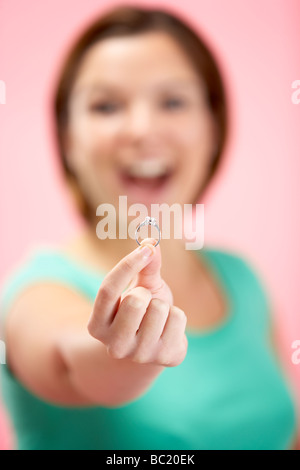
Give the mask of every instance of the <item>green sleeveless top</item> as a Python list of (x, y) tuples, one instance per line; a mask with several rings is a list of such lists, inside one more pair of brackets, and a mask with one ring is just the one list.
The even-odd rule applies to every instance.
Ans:
[[(270, 307), (263, 285), (248, 262), (238, 255), (228, 251), (204, 248), (197, 253), (214, 275), (227, 298), (230, 308), (225, 321), (217, 327), (202, 332), (187, 330), (188, 350), (185, 360), (178, 367), (166, 368), (143, 396), (128, 404), (113, 408), (99, 406), (79, 407), (58, 406), (37, 397), (16, 379), (6, 364), (0, 365), (2, 398), (15, 432), (16, 448), (21, 449), (66, 449), (145, 450), (250, 449), (288, 449), (292, 446), (296, 432), (296, 416), (291, 391), (277, 363), (272, 350), (269, 327)], [(7, 280), (2, 293), (1, 311), (2, 321), (12, 301), (22, 289), (36, 281), (45, 280), (55, 281), (74, 288), (93, 302), (105, 274), (90, 270), (54, 249), (44, 247), (31, 253)]]

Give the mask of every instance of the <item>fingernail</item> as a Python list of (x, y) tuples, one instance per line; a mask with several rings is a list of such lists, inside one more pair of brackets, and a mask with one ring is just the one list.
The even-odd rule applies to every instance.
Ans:
[(150, 257), (153, 253), (154, 255), (154, 249), (153, 245), (151, 245), (152, 247), (151, 249), (150, 245), (143, 245), (145, 246), (140, 246), (139, 248), (142, 252), (145, 258), (146, 257)]

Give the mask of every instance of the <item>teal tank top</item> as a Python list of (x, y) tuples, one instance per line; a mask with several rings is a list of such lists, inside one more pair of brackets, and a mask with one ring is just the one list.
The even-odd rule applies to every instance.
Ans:
[[(178, 367), (166, 368), (145, 394), (131, 403), (114, 408), (100, 406), (78, 407), (58, 406), (40, 399), (18, 381), (6, 364), (0, 365), (2, 398), (15, 433), (16, 449), (60, 449), (149, 450), (257, 449), (276, 450), (292, 448), (296, 433), (296, 414), (292, 392), (275, 358), (270, 341), (270, 305), (263, 285), (251, 266), (243, 257), (228, 251), (204, 248), (201, 252), (201, 257), (223, 288), (230, 307), (226, 320), (216, 327), (202, 332), (187, 330), (188, 350), (185, 360)], [(55, 281), (74, 288), (89, 299), (94, 300), (105, 274), (90, 270), (54, 249), (44, 247), (31, 253), (9, 277), (2, 291), (1, 314), (3, 320), (10, 305), (20, 291), (36, 281), (47, 280)]]

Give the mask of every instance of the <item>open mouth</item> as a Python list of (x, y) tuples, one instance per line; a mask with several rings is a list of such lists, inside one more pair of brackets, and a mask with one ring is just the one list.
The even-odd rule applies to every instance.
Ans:
[(121, 176), (125, 184), (135, 186), (133, 187), (148, 189), (157, 189), (165, 185), (170, 178), (171, 176), (171, 171), (160, 176), (152, 177), (154, 176), (148, 177), (140, 177), (129, 175), (123, 172)]
[(120, 173), (121, 179), (126, 188), (148, 191), (157, 191), (163, 189), (168, 183), (174, 173), (174, 169), (159, 160), (151, 159), (153, 160), (141, 160), (136, 162), (130, 166), (122, 169)]

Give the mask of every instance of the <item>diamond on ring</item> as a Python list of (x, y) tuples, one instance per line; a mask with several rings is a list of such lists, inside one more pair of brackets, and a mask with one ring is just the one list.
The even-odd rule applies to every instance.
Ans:
[(148, 215), (145, 219), (145, 224), (153, 225), (157, 224), (156, 219), (153, 217), (149, 217)]
[(159, 243), (161, 238), (161, 234), (160, 229), (156, 220), (154, 217), (151, 217), (147, 216), (144, 221), (140, 224), (138, 226), (135, 233), (135, 238), (138, 244), (141, 245), (141, 244), (138, 239), (138, 233), (140, 230), (142, 226), (149, 225), (153, 226), (157, 229), (159, 237), (158, 240), (154, 246), (155, 248)]

